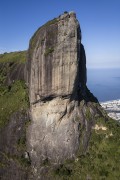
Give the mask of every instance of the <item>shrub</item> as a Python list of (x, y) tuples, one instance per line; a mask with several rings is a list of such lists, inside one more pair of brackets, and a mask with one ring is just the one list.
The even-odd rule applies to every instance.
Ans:
[(52, 53), (54, 52), (54, 48), (50, 48), (46, 49), (46, 50), (44, 54), (46, 56), (47, 56)]
[(27, 109), (29, 104), (28, 95), (28, 91), (26, 87), (24, 82), (22, 81), (17, 81), (13, 84), (12, 85), (10, 90), (9, 87), (7, 87), (3, 90), (7, 93), (3, 93), (1, 97), (0, 95), (0, 106), (1, 104), (0, 111), (0, 127), (2, 127), (6, 124), (9, 119), (11, 114), (19, 110), (22, 111)]

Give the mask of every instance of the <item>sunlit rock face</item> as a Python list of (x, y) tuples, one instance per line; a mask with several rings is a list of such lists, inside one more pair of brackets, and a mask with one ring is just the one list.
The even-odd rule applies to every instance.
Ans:
[[(30, 107), (31, 120), (31, 124), (28, 129), (27, 135), (28, 145), (28, 149), (32, 163), (33, 168), (35, 173), (38, 175), (40, 171), (40, 165), (46, 160), (52, 163), (56, 163), (58, 164), (62, 162), (66, 159), (70, 159), (75, 158), (77, 152), (80, 147), (80, 143), (82, 142), (83, 150), (87, 148), (88, 141), (90, 136), (90, 131), (92, 124), (92, 119), (88, 123), (85, 117), (86, 109), (86, 105), (85, 101), (81, 102), (81, 98), (86, 97), (86, 59), (84, 47), (81, 43), (81, 33), (80, 26), (76, 18), (76, 14), (73, 12), (69, 12), (71, 13), (66, 13), (40, 27), (31, 39), (28, 54), (28, 59), (26, 67), (27, 71), (27, 82), (29, 87)], [(84, 138), (82, 135), (82, 129), (84, 129)], [(94, 115), (94, 111), (92, 107), (91, 111)]]
[[(78, 88), (80, 81), (84, 83), (86, 82), (85, 72), (83, 72), (82, 66), (86, 66), (82, 64), (82, 59), (79, 55), (83, 55), (83, 59), (85, 64), (84, 52), (80, 52), (80, 50), (84, 51), (84, 49), (81, 45), (81, 36), (80, 27), (75, 14), (71, 12), (72, 13), (67, 13), (59, 17), (50, 21), (44, 25), (35, 33), (30, 42), (29, 52), (28, 65), (28, 80), (30, 92), (30, 103), (34, 103), (45, 98), (50, 97), (67, 96), (73, 93), (74, 89)], [(79, 70), (81, 67), (81, 73)], [(79, 69), (79, 65), (81, 66)]]

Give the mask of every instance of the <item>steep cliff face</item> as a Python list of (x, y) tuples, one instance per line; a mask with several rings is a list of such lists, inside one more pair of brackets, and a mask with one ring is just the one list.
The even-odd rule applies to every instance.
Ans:
[(26, 144), (26, 129), (27, 125), (29, 122), (28, 109), (29, 105), (28, 102), (28, 93), (27, 88), (24, 81), (24, 76), (25, 62), (26, 52), (24, 51), (22, 52), (16, 52), (1, 54), (0, 57), (0, 179), (5, 180), (11, 180), (9, 179), (17, 180), (21, 180), (27, 179), (27, 175), (29, 171), (30, 163), (27, 151)]
[[(85, 73), (79, 72), (79, 65), (82, 61), (80, 63), (80, 48), (83, 52), (83, 45), (81, 49), (81, 36), (80, 27), (76, 17), (75, 13), (67, 13), (49, 22), (40, 28), (35, 34), (32, 38), (30, 42), (29, 53), (28, 68), (27, 66), (28, 72), (28, 80), (30, 92), (30, 102), (35, 103), (38, 101), (48, 97), (56, 97), (67, 96), (73, 94), (74, 89), (79, 87), (80, 80), (82, 76), (81, 81), (85, 83), (86, 81)], [(82, 51), (81, 54), (82, 56)]]
[(27, 53), (26, 51), (18, 51), (20, 52), (15, 52), (0, 54), (0, 77), (1, 75), (0, 82), (1, 87), (2, 85), (2, 84), (10, 86), (8, 85), (10, 85), (17, 80), (21, 80), (24, 81), (26, 80), (25, 65)]
[(27, 175), (29, 171), (28, 171), (30, 163), (29, 161), (29, 157), (28, 157), (26, 148), (25, 144), (26, 138), (25, 129), (25, 125), (28, 121), (28, 116), (26, 112), (17, 112), (13, 114), (12, 114), (7, 125), (4, 127), (0, 128), (0, 179), (3, 180), (8, 180), (12, 179), (15, 180), (19, 180), (23, 179), (23, 180), (27, 179)]
[[(58, 164), (63, 162), (67, 159), (74, 159), (80, 147), (84, 152), (87, 147), (91, 131), (91, 128), (94, 123), (94, 118), (96, 111), (92, 105), (87, 103), (90, 99), (86, 89), (86, 59), (84, 47), (81, 43), (81, 32), (79, 24), (76, 18), (75, 13), (71, 12), (72, 13), (67, 13), (49, 22), (40, 28), (38, 30), (31, 39), (29, 49), (29, 53), (27, 65), (27, 73), (29, 89), (29, 95), (31, 106), (31, 124), (28, 129), (27, 137), (28, 141), (28, 149), (32, 162), (33, 169), (33, 173), (37, 179), (41, 172), (41, 166), (45, 161), (49, 162), (53, 164)], [(88, 122), (86, 113), (91, 114)]]
[[(40, 180), (58, 180), (67, 179), (71, 180), (92, 179), (119, 179), (120, 175), (119, 161), (120, 153), (120, 124), (110, 119), (100, 106), (96, 98), (90, 92), (86, 86), (86, 57), (84, 47), (81, 43), (81, 31), (75, 13), (66, 13), (49, 22), (37, 30), (31, 40), (28, 54), (27, 65), (19, 63), (25, 61), (25, 56), (26, 52), (21, 53), (11, 53), (0, 56), (0, 115), (0, 179), (5, 180)], [(30, 113), (28, 116), (28, 96), (26, 86), (22, 79), (27, 80), (29, 86), (30, 108)], [(23, 76), (25, 71), (28, 76)], [(22, 58), (22, 61), (15, 61)]]

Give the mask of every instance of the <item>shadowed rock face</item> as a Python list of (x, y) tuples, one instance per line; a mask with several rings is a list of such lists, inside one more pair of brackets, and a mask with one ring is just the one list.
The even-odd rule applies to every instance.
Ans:
[[(46, 160), (52, 163), (56, 163), (58, 164), (62, 162), (66, 159), (74, 159), (82, 141), (83, 151), (87, 148), (88, 141), (90, 136), (91, 129), (93, 122), (92, 118), (88, 123), (85, 115), (87, 107), (85, 101), (80, 102), (81, 97), (86, 99), (86, 58), (84, 48), (81, 42), (81, 33), (79, 24), (76, 18), (76, 16), (74, 12), (62, 15), (55, 19), (49, 22), (43, 26), (35, 33), (30, 42), (27, 65), (26, 67), (27, 71), (27, 77), (29, 88), (29, 94), (31, 106), (31, 118), (32, 122), (28, 129), (27, 135), (28, 145), (28, 149), (31, 158), (33, 169), (34, 178), (38, 179), (38, 176), (41, 171), (40, 165), (42, 165)], [(94, 115), (94, 108), (91, 108), (91, 111)], [(82, 137), (82, 128), (84, 132), (84, 137)]]
[[(0, 160), (1, 164), (0, 169), (0, 179), (3, 180), (11, 180), (9, 179), (18, 180), (26, 180), (28, 172), (27, 173), (28, 168), (24, 166), (23, 156), (24, 157), (26, 152), (25, 148), (20, 148), (20, 144), (18, 148), (18, 143), (22, 137), (25, 137), (25, 125), (28, 121), (28, 116), (26, 112), (17, 112), (13, 114), (12, 114), (9, 120), (9, 123), (4, 127), (0, 129)], [(3, 163), (3, 167), (2, 165)]]
[[(81, 46), (81, 36), (80, 27), (76, 17), (75, 13), (67, 13), (49, 22), (43, 26), (37, 31), (33, 37), (30, 42), (29, 52), (28, 65), (27, 67), (28, 71), (28, 80), (30, 92), (30, 102), (35, 103), (38, 101), (48, 97), (58, 97), (72, 95), (74, 88), (78, 88), (80, 81), (85, 84), (86, 82), (86, 72), (83, 72), (83, 70), (79, 71), (79, 63), (82, 70), (82, 66), (85, 66), (85, 54), (79, 51), (84, 51), (83, 46)], [(83, 59), (84, 60), (79, 56), (83, 55)]]
[(17, 80), (23, 80), (25, 81), (26, 80), (25, 73), (26, 75), (25, 70), (25, 64), (13, 63), (15, 62), (11, 63), (7, 62), (8, 63), (0, 63), (0, 72), (2, 75), (3, 71), (6, 77), (6, 79), (5, 84), (9, 86), (10, 85)]

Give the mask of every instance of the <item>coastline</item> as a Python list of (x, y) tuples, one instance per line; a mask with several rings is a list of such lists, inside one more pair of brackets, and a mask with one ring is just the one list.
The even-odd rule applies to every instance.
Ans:
[(103, 102), (100, 102), (101, 106), (103, 107), (105, 111), (107, 111), (109, 117), (110, 117), (120, 122), (120, 99), (115, 100)]

